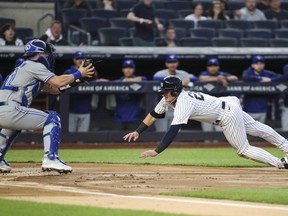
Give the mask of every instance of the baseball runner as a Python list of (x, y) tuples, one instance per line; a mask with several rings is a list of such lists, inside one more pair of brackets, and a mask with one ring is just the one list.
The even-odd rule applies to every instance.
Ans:
[[(288, 141), (270, 127), (253, 119), (253, 118), (243, 111), (238, 98), (232, 96), (216, 98), (207, 94), (196, 92), (186, 92), (182, 90), (182, 82), (177, 76), (167, 76), (161, 83), (161, 87), (159, 91), (163, 97), (153, 111), (147, 115), (143, 121), (135, 131), (127, 134), (123, 138), (129, 142), (137, 140), (142, 132), (154, 123), (156, 119), (165, 117), (165, 113), (170, 105), (174, 110), (174, 117), (169, 130), (166, 132), (159, 145), (156, 149), (143, 152), (140, 157), (155, 157), (169, 146), (177, 134), (182, 125), (187, 123), (189, 119), (220, 125), (226, 138), (235, 150), (239, 156), (251, 159), (255, 161), (267, 164), (282, 169), (288, 169)], [(249, 145), (246, 133), (253, 136), (259, 136), (277, 147), (287, 156), (281, 159), (272, 155), (266, 151), (260, 148)]]
[(56, 54), (54, 47), (50, 44), (37, 39), (28, 42), (25, 46), (24, 62), (17, 67), (5, 80), (0, 91), (0, 128), (2, 128), (0, 132), (0, 172), (10, 172), (11, 168), (4, 158), (12, 142), (22, 129), (27, 130), (32, 130), (43, 129), (43, 135), (44, 155), (42, 163), (42, 171), (49, 171), (53, 170), (62, 173), (72, 172), (72, 168), (64, 163), (58, 156), (58, 150), (61, 139), (61, 127), (59, 115), (55, 111), (49, 110), (44, 112), (36, 109), (28, 108), (40, 89), (52, 94), (58, 94), (72, 86), (81, 79), (94, 77), (94, 68), (91, 64), (83, 68), (84, 61), (76, 73), (69, 75), (56, 76), (53, 72), (54, 62)]

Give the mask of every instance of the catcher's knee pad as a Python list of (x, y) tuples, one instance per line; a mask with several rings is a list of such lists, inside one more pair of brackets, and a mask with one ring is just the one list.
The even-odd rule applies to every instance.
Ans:
[(44, 125), (43, 138), (44, 136), (44, 144), (45, 152), (49, 152), (54, 153), (57, 155), (58, 153), (58, 149), (61, 139), (61, 125), (60, 118), (57, 112), (48, 110), (47, 112), (49, 113), (48, 117)]
[[(0, 142), (0, 162), (3, 158), (4, 160), (4, 157), (8, 150), (10, 146), (13, 141), (21, 131), (13, 131), (11, 130), (7, 131), (3, 129), (0, 132), (1, 141)], [(7, 132), (8, 134), (4, 133)]]

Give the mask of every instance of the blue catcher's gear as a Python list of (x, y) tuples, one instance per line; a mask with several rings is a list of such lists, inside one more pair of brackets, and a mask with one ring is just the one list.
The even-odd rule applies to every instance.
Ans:
[(15, 68), (20, 66), (25, 60), (22, 58), (18, 58), (15, 63)]
[(37, 53), (41, 53), (45, 52), (46, 48), (46, 43), (44, 41), (37, 39), (32, 39), (34, 40), (30, 40), (25, 46), (24, 51), (25, 52), (23, 56), (26, 57), (28, 57), (36, 55)]
[(49, 110), (46, 111), (49, 113), (49, 114), (47, 119), (44, 125), (44, 129), (43, 133), (44, 139), (44, 148), (45, 154), (48, 154), (49, 159), (53, 160), (54, 159), (57, 157), (58, 153), (58, 149), (60, 144), (61, 138), (61, 125), (60, 118), (57, 112)]
[(181, 79), (179, 77), (170, 75), (164, 78), (162, 82), (161, 80), (161, 88), (157, 91), (161, 93), (162, 93), (170, 91), (171, 92), (171, 96), (177, 97), (181, 92), (183, 88)]
[(54, 70), (54, 65), (56, 57), (57, 56), (55, 46), (50, 43), (46, 43), (46, 49), (45, 54), (47, 55), (47, 59), (50, 65), (50, 67), (48, 69), (53, 72)]
[(4, 158), (10, 146), (13, 141), (21, 131), (16, 131), (12, 130), (2, 129), (0, 132), (0, 160), (1, 162)]

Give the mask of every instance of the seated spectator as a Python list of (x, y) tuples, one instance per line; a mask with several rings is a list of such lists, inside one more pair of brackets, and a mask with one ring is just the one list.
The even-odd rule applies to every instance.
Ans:
[(68, 8), (81, 9), (85, 9), (87, 12), (87, 16), (90, 16), (91, 14), (91, 5), (90, 7), (89, 3), (84, 0), (67, 0), (65, 4), (64, 3), (64, 8)]
[(15, 37), (15, 28), (14, 24), (6, 23), (8, 24), (3, 25), (2, 29), (1, 30), (0, 46), (11, 45), (19, 46), (23, 46), (23, 41), (20, 39)]
[[(284, 100), (284, 102), (282, 110), (281, 120), (282, 130), (284, 131), (288, 131), (288, 94), (286, 94)], [(283, 74), (287, 82), (288, 80), (288, 64), (286, 64), (283, 68)]]
[(207, 20), (207, 18), (201, 14), (203, 14), (203, 5), (200, 3), (196, 3), (194, 9), (194, 13), (189, 15), (184, 18), (185, 20), (189, 20), (194, 22), (195, 24), (195, 28), (197, 28), (197, 25), (198, 21), (203, 20)]
[(229, 10), (228, 9), (228, 4), (227, 0), (220, 0), (222, 10), (225, 11)]
[(229, 20), (229, 18), (226, 14), (224, 10), (221, 2), (219, 1), (213, 1), (209, 10), (207, 17), (208, 19), (217, 20)]
[[(199, 77), (199, 81), (202, 82), (217, 82), (221, 83), (224, 87), (227, 87), (228, 86), (228, 82), (231, 82), (238, 81), (238, 77), (229, 73), (221, 71), (220, 68), (220, 64), (218, 59), (216, 58), (210, 58), (209, 60), (208, 58), (206, 70), (200, 73)], [(201, 122), (201, 126), (203, 131), (221, 131), (221, 128), (218, 126), (203, 122)]]
[[(242, 80), (245, 82), (266, 83), (279, 81), (283, 80), (283, 76), (282, 76), (271, 71), (265, 69), (265, 60), (263, 56), (253, 56), (251, 67), (244, 71), (242, 75)], [(246, 94), (244, 95), (243, 106), (243, 110), (249, 114), (256, 120), (265, 124), (268, 107), (268, 103), (270, 98), (266, 95), (252, 94)]]
[(159, 40), (156, 45), (158, 46), (165, 47), (174, 47), (178, 46), (178, 41), (176, 39), (176, 35), (175, 28), (171, 26), (170, 26), (165, 29), (165, 38), (162, 39), (164, 40)]
[(268, 9), (269, 9), (269, 2), (272, 0), (261, 0), (257, 3), (256, 8), (262, 11), (264, 11)]
[(117, 2), (114, 0), (97, 0), (96, 4), (97, 8), (102, 8), (106, 10), (117, 10)]
[(235, 13), (235, 19), (237, 19), (249, 21), (257, 21), (266, 20), (266, 18), (263, 12), (256, 8), (256, 1), (254, 0), (245, 0), (245, 7), (241, 8), (240, 10), (236, 10)]
[(270, 0), (270, 9), (269, 9), (264, 12), (267, 19), (276, 20), (281, 20), (288, 19), (288, 11), (286, 10), (281, 9), (281, 1), (279, 0)]
[(155, 16), (153, 7), (152, 0), (143, 0), (143, 2), (140, 2), (135, 5), (127, 15), (127, 19), (131, 20), (131, 21), (135, 22), (135, 32), (133, 42), (134, 46), (155, 46), (154, 37), (154, 31), (155, 27), (159, 30), (163, 30), (164, 28), (163, 26)]
[(63, 38), (62, 31), (62, 25), (60, 21), (54, 20), (56, 21), (53, 21), (49, 29), (48, 28), (44, 35), (43, 35), (38, 39), (45, 41), (45, 42), (49, 42), (55, 45), (69, 45), (67, 41)]
[[(118, 129), (121, 130), (131, 130), (138, 126), (140, 118), (141, 112), (140, 103), (141, 97), (139, 94), (119, 93), (120, 94), (115, 94), (116, 100), (116, 104), (115, 121), (119, 123), (119, 125)], [(133, 73), (135, 73), (135, 64), (133, 60), (125, 60), (122, 65), (122, 70), (123, 76), (119, 78), (116, 82), (137, 82), (146, 81), (147, 79), (146, 77), (142, 76), (137, 76)]]

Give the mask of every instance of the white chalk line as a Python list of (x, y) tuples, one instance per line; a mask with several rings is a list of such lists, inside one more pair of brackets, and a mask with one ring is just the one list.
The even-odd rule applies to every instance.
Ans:
[(137, 196), (133, 195), (124, 195), (109, 193), (105, 193), (89, 191), (74, 189), (65, 188), (61, 187), (62, 188), (51, 186), (52, 185), (47, 186), (43, 185), (39, 186), (35, 185), (17, 184), (5, 182), (0, 182), (0, 186), (5, 186), (16, 187), (25, 188), (42, 189), (51, 191), (55, 191), (71, 193), (84, 194), (86, 195), (103, 196), (120, 198), (129, 199), (139, 199), (146, 200), (175, 202), (182, 203), (200, 204), (213, 205), (217, 205), (235, 207), (245, 208), (264, 209), (275, 210), (284, 211), (288, 211), (288, 207), (267, 206), (263, 205), (244, 204), (236, 203), (232, 203), (217, 201), (219, 202), (213, 201), (194, 200), (188, 199), (181, 199), (162, 197)]

